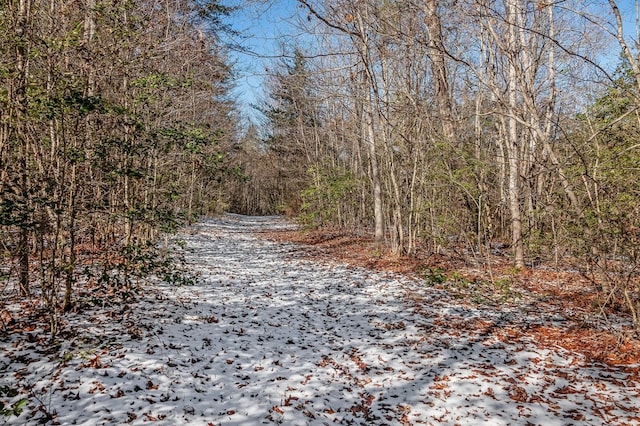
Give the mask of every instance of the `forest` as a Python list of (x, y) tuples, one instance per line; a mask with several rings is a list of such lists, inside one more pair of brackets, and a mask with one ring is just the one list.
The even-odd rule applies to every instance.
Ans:
[(224, 36), (234, 31), (225, 20), (237, 7), (256, 7), (256, 3), (230, 6), (216, 1), (56, 1), (23, 0), (6, 2), (1, 8), (0, 83), (0, 222), (3, 287), (16, 282), (22, 297), (39, 297), (48, 307), (54, 329), (58, 307), (70, 310), (77, 282), (94, 280), (106, 288), (115, 285), (126, 290), (138, 276), (163, 267), (154, 244), (158, 237), (202, 216), (228, 211), (250, 214), (287, 214), (309, 228), (332, 227), (371, 235), (400, 256), (465, 250), (480, 264), (498, 250), (508, 252), (516, 269), (540, 263), (579, 269), (602, 289), (602, 302), (620, 305), (640, 327), (638, 290), (639, 184), (640, 65), (637, 35), (616, 2), (470, 1), (299, 1), (296, 5), (305, 48), (290, 42), (265, 79), (269, 98), (256, 107), (265, 120), (243, 127), (238, 104), (233, 101), (234, 70)]
[(639, 179), (640, 71), (637, 14), (631, 2), (551, 1), (363, 1), (350, 2), (299, 0), (299, 27), (305, 42), (288, 47), (268, 76), (269, 98), (262, 109), (268, 131), (246, 133), (237, 157), (245, 178), (228, 192), (233, 210), (244, 214), (283, 213), (294, 215), (305, 227), (335, 228), (372, 236), (398, 256), (463, 253), (465, 260), (489, 268), (494, 254), (507, 255), (516, 271), (543, 264), (552, 269), (576, 271), (598, 290), (597, 305), (624, 310), (638, 329), (640, 318), (638, 245), (640, 228)]
[[(301, 0), (286, 2), (275, 0), (7, 0), (0, 3), (0, 290), (7, 305), (0, 306), (0, 331), (6, 335), (19, 324), (37, 324), (44, 337), (59, 345), (70, 317), (88, 308), (132, 304), (153, 278), (178, 287), (194, 285), (197, 279), (169, 243), (175, 233), (205, 218), (227, 213), (254, 216), (285, 216), (303, 229), (369, 239), (376, 253), (387, 252), (397, 260), (455, 258), (489, 273), (497, 258), (508, 260), (513, 277), (533, 269), (573, 272), (593, 292), (591, 310), (599, 315), (621, 314), (629, 324), (627, 338), (637, 339), (640, 326), (640, 7), (638, 1), (546, 0)], [(233, 54), (247, 51), (233, 22), (238, 11), (274, 7), (291, 6), (290, 27), (297, 35), (279, 40), (282, 52), (264, 72), (265, 98), (251, 107), (261, 119), (250, 121), (236, 97), (239, 71)], [(427, 281), (438, 284), (452, 277), (435, 267), (423, 269)], [(19, 409), (2, 406), (0, 415), (7, 416)]]
[(130, 293), (136, 279), (162, 267), (162, 255), (152, 246), (160, 234), (167, 233), (200, 216), (222, 210), (221, 182), (225, 175), (234, 173), (228, 162), (234, 139), (234, 106), (227, 96), (232, 83), (232, 70), (217, 34), (224, 30), (220, 19), (231, 10), (217, 3), (124, 1), (20, 1), (4, 2), (0, 9), (1, 44), (0, 49), (0, 159), (2, 286), (16, 282), (22, 298), (39, 297), (49, 311), (51, 331), (55, 336), (58, 310), (71, 310), (77, 282), (94, 282), (105, 291), (113, 287), (123, 294)]
[(549, 2), (524, 0), (486, 1), (297, 1), (297, 25), (305, 42), (283, 43), (284, 53), (267, 72), (267, 99), (255, 107), (263, 116), (262, 122), (243, 126), (242, 114), (232, 95), (235, 71), (229, 52), (239, 47), (225, 41), (234, 30), (227, 20), (239, 7), (268, 7), (268, 2), (227, 5), (217, 1), (173, 0), (11, 0), (0, 7), (0, 185), (1, 283), (5, 289), (16, 285), (22, 298), (38, 298), (50, 314), (50, 331), (55, 334), (58, 313), (71, 310), (79, 282), (92, 282), (106, 293), (128, 294), (142, 277), (155, 272), (179, 281), (179, 273), (156, 244), (158, 238), (202, 217), (228, 211), (252, 215), (285, 214), (308, 228), (333, 228), (372, 236), (398, 256), (463, 251), (479, 265), (498, 252), (508, 255), (517, 270), (541, 264), (578, 270), (600, 289), (599, 303), (624, 310), (640, 328), (639, 268), (640, 72), (637, 25), (633, 26), (627, 3), (577, 1)]

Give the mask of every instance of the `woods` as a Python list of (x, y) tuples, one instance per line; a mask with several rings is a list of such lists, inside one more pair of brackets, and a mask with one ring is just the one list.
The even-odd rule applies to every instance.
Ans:
[(216, 22), (230, 11), (216, 2), (168, 1), (63, 1), (15, 0), (0, 5), (0, 197), (1, 281), (3, 287), (17, 276), (22, 297), (38, 296), (51, 317), (50, 331), (55, 336), (59, 304), (66, 310), (72, 309), (76, 281), (103, 288), (106, 300), (113, 285), (124, 295), (133, 289), (136, 275), (144, 274), (153, 258), (153, 244), (160, 232), (170, 231), (202, 215), (224, 210), (220, 190), (227, 154), (235, 136), (233, 103), (228, 99), (232, 74), (224, 48), (217, 37), (224, 28)]
[[(626, 424), (639, 420), (640, 339), (640, 2), (568, 0), (227, 0), (6, 0), (0, 3), (0, 351), (0, 424), (102, 422), (106, 424), (330, 423), (361, 424), (429, 422), (476, 425), (478, 418), (507, 424), (536, 421)], [(259, 15), (287, 11), (285, 38), (265, 30), (263, 43), (280, 43), (281, 55), (250, 50), (245, 10)], [(243, 55), (262, 59), (264, 98), (248, 106), (240, 93)]]
[(637, 205), (638, 157), (637, 135), (639, 103), (637, 33), (633, 26), (628, 3), (623, 14), (615, 1), (595, 4), (578, 1), (557, 3), (520, 0), (487, 1), (363, 1), (352, 2), (299, 0), (299, 28), (307, 40), (292, 48), (290, 57), (281, 60), (272, 73), (266, 116), (271, 129), (265, 153), (254, 154), (255, 162), (274, 155), (273, 164), (293, 175), (286, 182), (297, 181), (277, 201), (284, 210), (295, 212), (308, 227), (333, 226), (367, 233), (389, 244), (396, 255), (413, 255), (420, 250), (429, 253), (464, 253), (471, 262), (487, 266), (497, 247), (506, 248), (514, 267), (520, 270), (543, 262), (552, 268), (576, 268), (602, 290), (600, 301), (630, 312), (637, 322), (639, 284), (635, 248), (640, 217)]
[(265, 122), (241, 126), (241, 112), (233, 100), (234, 68), (224, 36), (235, 31), (224, 21), (238, 7), (261, 6), (248, 3), (232, 7), (216, 1), (15, 1), (3, 4), (0, 16), (0, 103), (2, 284), (17, 283), (22, 298), (37, 295), (47, 307), (54, 332), (58, 306), (71, 310), (77, 281), (130, 288), (137, 273), (157, 263), (156, 238), (202, 216), (228, 210), (251, 214), (288, 214), (309, 227), (333, 227), (371, 235), (398, 255), (461, 253), (477, 265), (489, 265), (494, 252), (507, 253), (517, 271), (544, 261), (547, 266), (576, 268), (602, 290), (600, 300), (628, 311), (639, 327), (637, 242), (640, 212), (637, 206), (638, 156), (637, 136), (640, 83), (637, 45), (628, 9), (612, 1), (591, 5), (578, 0), (560, 4), (526, 0), (437, 2), (429, 0), (402, 2), (361, 0), (356, 2), (298, 0), (296, 29), (304, 41), (286, 43), (287, 54), (274, 61), (265, 84), (269, 97), (258, 108)]
[(613, 0), (594, 5), (577, 0), (560, 4), (526, 0), (437, 2), (430, 0), (403, 2), (361, 0), (356, 2), (298, 0), (296, 27), (306, 42), (287, 44), (288, 53), (273, 63), (266, 84), (268, 98), (259, 108), (266, 122), (241, 127), (241, 114), (231, 95), (236, 76), (224, 36), (234, 31), (225, 21), (235, 8), (216, 1), (12, 1), (1, 5), (0, 111), (2, 286), (17, 285), (22, 298), (37, 297), (48, 312), (53, 335), (60, 310), (72, 310), (78, 281), (127, 294), (141, 276), (164, 264), (155, 242), (158, 237), (200, 217), (228, 210), (251, 214), (285, 213), (309, 227), (335, 227), (357, 233), (367, 232), (398, 255), (465, 253), (466, 260), (485, 267), (497, 251), (508, 254), (516, 271), (544, 262), (548, 267), (577, 269), (602, 291), (598, 303), (621, 307), (640, 326), (638, 287), (638, 139), (640, 78), (637, 42), (628, 13)]

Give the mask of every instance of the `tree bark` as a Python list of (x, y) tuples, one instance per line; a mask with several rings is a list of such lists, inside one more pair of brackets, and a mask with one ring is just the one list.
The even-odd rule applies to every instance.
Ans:
[(509, 54), (508, 63), (507, 86), (508, 95), (507, 104), (507, 139), (506, 143), (508, 158), (508, 189), (509, 207), (511, 215), (511, 241), (515, 266), (519, 268), (525, 266), (524, 259), (524, 249), (522, 229), (522, 215), (520, 203), (520, 170), (521, 162), (517, 115), (519, 108), (519, 104), (517, 87), (518, 83), (518, 74), (515, 62), (519, 49), (517, 38), (518, 0), (508, 0), (506, 5), (507, 11), (506, 18), (508, 26), (507, 30)]
[(445, 56), (444, 36), (443, 36), (441, 19), (437, 9), (438, 5), (438, 0), (425, 0), (425, 14), (426, 26), (429, 38), (428, 47), (428, 53), (431, 60), (431, 67), (432, 71), (440, 119), (444, 137), (447, 142), (451, 144), (455, 142), (455, 132), (453, 116), (453, 104), (450, 92)]
[(18, 249), (19, 267), (19, 282), (21, 296), (30, 296), (29, 279), (29, 257), (30, 249), (29, 244), (30, 234), (28, 221), (29, 211), (28, 164), (27, 156), (29, 155), (26, 121), (27, 117), (27, 89), (29, 72), (28, 41), (27, 31), (29, 26), (31, 5), (29, 0), (19, 0), (18, 5), (15, 33), (16, 38), (15, 51), (15, 58), (16, 74), (14, 94), (15, 104), (14, 131), (18, 146), (21, 198), (23, 203), (23, 222), (20, 226), (20, 233)]

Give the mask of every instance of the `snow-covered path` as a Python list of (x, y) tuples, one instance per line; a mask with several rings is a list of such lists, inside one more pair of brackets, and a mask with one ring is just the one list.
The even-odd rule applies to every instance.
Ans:
[[(203, 279), (198, 286), (171, 287), (163, 283), (136, 307), (127, 322), (103, 328), (104, 317), (87, 326), (87, 344), (106, 348), (97, 352), (76, 350), (65, 362), (45, 359), (28, 364), (35, 392), (42, 388), (41, 398), (59, 424), (255, 425), (260, 424), (313, 425), (419, 425), (565, 425), (636, 424), (639, 420), (638, 380), (620, 370), (584, 364), (580, 358), (565, 351), (544, 351), (527, 342), (508, 342), (508, 330), (499, 330), (502, 319), (519, 312), (499, 312), (461, 305), (443, 293), (408, 278), (335, 264), (325, 265), (302, 259), (296, 246), (261, 239), (256, 233), (288, 226), (278, 218), (252, 218), (230, 215), (204, 221), (178, 236), (186, 242), (188, 263)], [(11, 424), (35, 423), (41, 414), (28, 410), (19, 418), (8, 418)]]

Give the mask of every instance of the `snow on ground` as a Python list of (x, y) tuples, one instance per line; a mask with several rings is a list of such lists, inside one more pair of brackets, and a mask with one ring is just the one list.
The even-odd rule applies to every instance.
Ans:
[(6, 344), (0, 352), (0, 386), (18, 386), (32, 390), (28, 407), (20, 417), (6, 417), (9, 424), (37, 424), (47, 412), (56, 414), (47, 424), (255, 425), (260, 424), (310, 425), (420, 425), (565, 425), (638, 424), (638, 383), (621, 369), (587, 364), (576, 355), (560, 350), (543, 350), (528, 342), (508, 342), (494, 331), (505, 317), (519, 313), (470, 307), (408, 278), (335, 264), (328, 265), (302, 259), (296, 246), (260, 239), (256, 232), (288, 227), (280, 218), (227, 215), (199, 223), (178, 236), (186, 242), (189, 266), (202, 276), (200, 285), (177, 287), (154, 283), (147, 294), (118, 324), (110, 320), (105, 312), (86, 317), (74, 342), (60, 349), (64, 355), (39, 354), (28, 342)]

